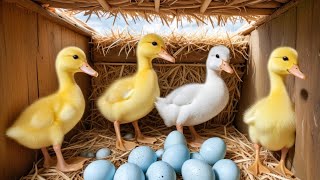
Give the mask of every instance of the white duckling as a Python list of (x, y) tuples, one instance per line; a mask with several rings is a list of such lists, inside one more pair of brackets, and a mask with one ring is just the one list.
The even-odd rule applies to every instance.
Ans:
[(222, 70), (226, 71), (228, 73), (233, 73), (233, 71), (229, 64), (230, 58), (230, 50), (226, 47), (222, 45), (219, 45), (212, 48), (209, 53), (206, 64), (207, 70), (206, 81), (202, 84), (198, 84), (194, 83), (185, 85), (176, 89), (164, 98), (158, 98), (156, 102), (156, 108), (163, 119), (166, 126), (170, 127), (176, 125), (177, 130), (183, 133), (183, 126), (188, 126), (194, 139), (189, 144), (195, 147), (199, 147), (204, 140), (195, 130), (193, 126), (203, 123), (213, 118), (225, 108), (229, 100), (229, 93), (226, 85), (220, 75)]

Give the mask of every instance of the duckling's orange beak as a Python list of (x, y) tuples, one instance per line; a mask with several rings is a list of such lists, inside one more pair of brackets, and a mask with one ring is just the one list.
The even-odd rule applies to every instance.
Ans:
[(288, 72), (301, 79), (305, 79), (306, 77), (300, 70), (298, 66), (297, 65), (293, 65), (288, 71)]
[(164, 48), (160, 48), (162, 49), (158, 54), (159, 57), (170, 62), (175, 63), (175, 58), (168, 53)]
[(227, 62), (223, 60), (220, 66), (220, 70), (221, 69), (228, 73), (232, 74), (234, 72), (230, 65), (229, 66), (229, 62), (228, 64)]
[(98, 74), (88, 63), (84, 62), (82, 66), (80, 67), (81, 71), (82, 71), (87, 74), (92, 76), (97, 77), (98, 75)]

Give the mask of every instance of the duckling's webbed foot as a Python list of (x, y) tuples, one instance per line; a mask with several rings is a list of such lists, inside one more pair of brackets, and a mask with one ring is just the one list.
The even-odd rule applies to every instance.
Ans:
[(291, 178), (294, 174), (289, 170), (285, 167), (285, 161), (288, 150), (287, 148), (283, 148), (281, 151), (281, 159), (279, 163), (275, 168), (274, 170), (279, 173), (285, 176), (290, 176)]
[(256, 153), (255, 157), (255, 161), (248, 169), (248, 171), (252, 174), (256, 176), (262, 173), (270, 173), (270, 170), (260, 162), (259, 155), (260, 149), (260, 145), (257, 144), (253, 145), (255, 146)]
[(122, 139), (121, 140), (117, 140), (116, 143), (116, 148), (123, 151), (128, 151), (133, 149), (138, 145), (134, 142), (128, 141), (126, 141)]
[(202, 143), (207, 139), (199, 135), (196, 131), (193, 126), (189, 126), (190, 131), (192, 135), (193, 139), (187, 143), (192, 147), (199, 147), (203, 144)]
[(61, 145), (54, 145), (53, 148), (56, 154), (57, 158), (57, 163), (56, 168), (61, 171), (63, 172), (67, 172), (76, 171), (82, 169), (83, 167), (84, 162), (88, 160), (90, 158), (79, 157), (67, 159), (67, 163), (64, 159), (61, 152)]
[(122, 151), (126, 151), (131, 150), (137, 146), (138, 145), (134, 142), (126, 141), (122, 139), (120, 131), (120, 123), (119, 121), (115, 121), (114, 124), (114, 126), (116, 134), (116, 148), (122, 150)]
[(138, 123), (138, 121), (135, 121), (131, 123), (133, 124), (135, 131), (135, 137), (137, 141), (141, 143), (145, 143), (152, 144), (157, 141), (157, 139), (153, 137), (146, 136), (141, 133)]

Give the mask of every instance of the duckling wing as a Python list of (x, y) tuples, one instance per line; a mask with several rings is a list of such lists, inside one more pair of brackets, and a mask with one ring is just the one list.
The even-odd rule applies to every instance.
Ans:
[(107, 101), (110, 101), (108, 102), (113, 103), (129, 99), (133, 94), (134, 92), (134, 81), (132, 77), (128, 77), (128, 78), (121, 79), (113, 83), (107, 90), (104, 96), (106, 97)]
[(182, 86), (179, 88), (170, 93), (166, 98), (167, 103), (174, 104), (180, 106), (191, 104), (194, 99), (198, 93), (200, 86), (199, 84), (190, 84), (188, 85)]
[(44, 107), (40, 109), (39, 110), (34, 112), (34, 113), (31, 117), (30, 123), (29, 125), (33, 128), (39, 129), (49, 127), (54, 121), (54, 114), (52, 110), (52, 109)]

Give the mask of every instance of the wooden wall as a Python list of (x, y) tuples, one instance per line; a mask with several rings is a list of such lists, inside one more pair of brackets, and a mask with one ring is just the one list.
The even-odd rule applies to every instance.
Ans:
[(319, 179), (320, 175), (319, 169), (320, 165), (320, 87), (319, 83), (320, 71), (320, 11), (316, 8), (320, 8), (320, 1), (314, 0), (301, 0), (297, 7), (291, 8), (289, 11), (261, 26), (251, 33), (250, 44), (250, 54), (251, 60), (249, 66), (248, 73), (245, 77), (241, 95), (242, 95), (239, 107), (239, 112), (236, 123), (237, 127), (246, 133), (246, 127), (242, 122), (242, 116), (244, 111), (257, 100), (265, 96), (269, 90), (269, 81), (267, 71), (267, 63), (269, 55), (273, 49), (279, 46), (288, 46), (296, 48), (299, 54), (299, 65), (301, 69), (307, 76), (307, 80), (302, 80), (288, 76), (287, 83), (287, 88), (295, 105), (296, 117), (297, 115), (296, 124), (297, 129), (296, 136), (296, 142), (293, 163), (293, 169), (298, 177), (304, 180), (312, 180)]
[[(82, 48), (85, 52), (89, 52), (89, 47), (88, 42), (91, 38), (78, 34), (73, 31), (51, 21), (39, 14), (17, 5), (1, 1), (0, 4), (0, 97), (1, 101), (0, 106), (0, 179), (19, 179), (20, 176), (26, 174), (32, 167), (33, 163), (36, 159), (36, 151), (25, 148), (21, 146), (4, 136), (5, 131), (13, 122), (22, 110), (35, 100), (51, 93), (57, 89), (57, 80), (55, 72), (55, 58), (58, 51), (65, 46), (74, 45)], [(90, 78), (83, 74), (76, 77), (77, 81), (80, 85), (86, 97), (88, 97), (90, 92)]]

